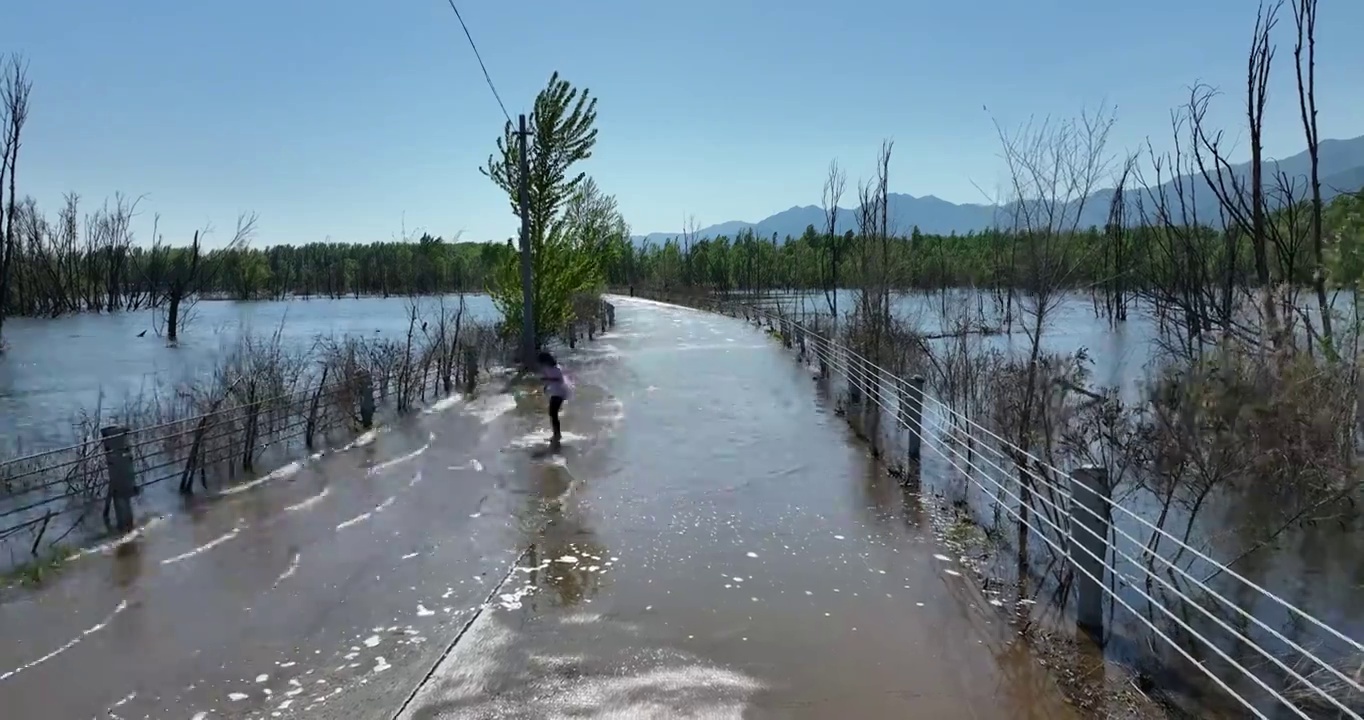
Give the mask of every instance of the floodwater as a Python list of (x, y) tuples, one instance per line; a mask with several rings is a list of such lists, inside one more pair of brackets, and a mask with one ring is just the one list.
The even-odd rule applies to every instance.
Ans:
[(314, 717), (318, 718), (753, 717), (1073, 718), (1047, 671), (1013, 640), (994, 598), (979, 594), (965, 567), (934, 540), (925, 506), (872, 463), (798, 363), (742, 321), (620, 298), (615, 329), (564, 360), (577, 391), (566, 407), (564, 451), (546, 454), (543, 400), (536, 392), (496, 387), (301, 466), (296, 473), (215, 500), (195, 502), (146, 524), (139, 536), (91, 550), (40, 591), (12, 590), (0, 597), (0, 705), (9, 717)]
[[(7, 352), (0, 356), (0, 452), (17, 447), (27, 452), (71, 444), (71, 422), (78, 413), (120, 407), (125, 399), (142, 393), (161, 392), (212, 368), (215, 360), (234, 348), (244, 335), (271, 336), (278, 332), (284, 348), (306, 352), (319, 336), (402, 337), (407, 331), (407, 297), (367, 298), (338, 300), (318, 299), (271, 302), (202, 301), (191, 308), (189, 325), (173, 347), (158, 334), (164, 322), (158, 311), (74, 315), (58, 318), (8, 318), (3, 328)], [(485, 321), (495, 316), (495, 309), (487, 295), (465, 295), (468, 316)], [(438, 313), (442, 301), (452, 313), (459, 305), (458, 295), (444, 298), (416, 298), (417, 304), (429, 314)]]
[[(1330, 674), (1317, 661), (1321, 659), (1348, 675), (1358, 669), (1364, 626), (1364, 533), (1354, 532), (1359, 518), (1346, 516), (1296, 526), (1270, 546), (1243, 558), (1249, 549), (1260, 545), (1269, 518), (1283, 515), (1256, 496), (1213, 495), (1190, 526), (1188, 505), (1177, 501), (1167, 522), (1154, 577), (1134, 559), (1143, 555), (1160, 514), (1160, 499), (1130, 476), (1113, 491), (1116, 505), (1108, 579), (1120, 602), (1105, 598), (1107, 657), (1138, 668), (1172, 698), (1202, 711), (1232, 704), (1236, 714), (1245, 711), (1203, 674), (1210, 671), (1270, 717), (1301, 717), (1284, 702), (1327, 705), (1326, 699), (1289, 681), (1283, 664), (1319, 683)], [(1157, 324), (1148, 313), (1133, 311), (1128, 321), (1110, 330), (1086, 297), (1069, 296), (1052, 308), (1042, 343), (1043, 351), (1088, 354), (1093, 384), (1116, 387), (1136, 401), (1157, 360)], [(922, 475), (924, 490), (949, 499), (982, 526), (998, 530), (1007, 543), (1016, 542), (1014, 519), (999, 510), (1002, 484), (1017, 494), (1016, 472), (1007, 458), (943, 441), (949, 421), (940, 403), (930, 397), (925, 406), (925, 439)], [(897, 297), (895, 313), (928, 334), (941, 331), (940, 296), (929, 294)], [(1041, 579), (1051, 555), (1035, 529), (1031, 543), (1034, 580), (1043, 579), (1041, 596), (1058, 589), (1054, 575)], [(977, 348), (1024, 352), (1027, 340), (1021, 333), (973, 338)], [(893, 418), (894, 398), (882, 413), (881, 431), (889, 434), (890, 457), (904, 457), (903, 435)], [(992, 317), (991, 299), (959, 291), (949, 300), (952, 313), (964, 305)], [(782, 297), (783, 308), (828, 313), (823, 296)], [(1177, 548), (1181, 541), (1219, 562), (1239, 558), (1234, 573), (1216, 573), (1211, 564)], [(1034, 606), (1033, 620), (1048, 625), (1064, 620), (1071, 607)], [(1364, 707), (1364, 696), (1327, 679), (1323, 686), (1354, 707)], [(1010, 558), (1000, 557), (990, 565), (989, 576), (1011, 580), (1017, 575)], [(1202, 668), (1196, 668), (1151, 630), (1154, 625), (1197, 658)], [(851, 293), (839, 295), (840, 311), (853, 306)], [(833, 394), (839, 395), (847, 379), (834, 382)], [(1289, 609), (1289, 605), (1321, 622), (1326, 628)], [(1231, 621), (1219, 624), (1203, 608)], [(1262, 649), (1252, 649), (1241, 637), (1248, 637)], [(1033, 526), (1046, 528), (1034, 515)], [(1016, 499), (1001, 503), (1016, 508)], [(1182, 571), (1164, 569), (1175, 563)], [(1048, 530), (1053, 543), (1059, 534)]]

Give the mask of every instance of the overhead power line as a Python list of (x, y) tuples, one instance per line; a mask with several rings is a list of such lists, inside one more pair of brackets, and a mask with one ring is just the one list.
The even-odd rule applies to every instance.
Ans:
[(446, 0), (455, 14), (473, 51), (489, 87), (508, 124), (512, 122), (503, 102), (492, 80), (475, 42), (471, 35), (470, 31), (454, 1), (455, 0)]

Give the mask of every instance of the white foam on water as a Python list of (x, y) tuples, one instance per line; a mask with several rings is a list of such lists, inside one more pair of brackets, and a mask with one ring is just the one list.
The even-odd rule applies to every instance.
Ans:
[(565, 555), (556, 559), (556, 563), (557, 562), (568, 564), (577, 564), (580, 560), (575, 556), (569, 555)]
[(247, 482), (221, 490), (220, 495), (229, 496), (248, 491), (263, 484), (276, 480), (287, 478), (295, 475), (303, 469), (305, 461), (301, 460), (296, 460), (272, 471), (263, 476)]
[(940, 561), (947, 562), (951, 562), (950, 558), (942, 554), (934, 554), (933, 557)]
[(244, 526), (238, 526), (231, 531), (217, 538), (179, 555), (161, 560), (161, 565), (168, 565), (180, 562), (194, 557), (208, 551), (237, 537)]
[(372, 516), (373, 512), (366, 512), (338, 524), (335, 529), (338, 531), (342, 530), (346, 528), (367, 520)]
[(371, 672), (380, 673), (386, 671), (392, 667), (383, 656), (377, 656), (375, 660), (375, 666)]
[(91, 554), (108, 554), (119, 548), (141, 537), (151, 530), (167, 521), (172, 516), (168, 514), (154, 517), (138, 527), (114, 539), (75, 552), (66, 559), (72, 561)]
[(957, 571), (950, 569), (944, 569), (943, 572), (949, 575), (956, 576), (962, 575)]
[(435, 438), (434, 433), (429, 433), (427, 442), (423, 445), (415, 450), (402, 456), (378, 463), (367, 470), (368, 475), (375, 475), (390, 467), (412, 460), (420, 456), (429, 450)]
[(423, 410), (423, 414), (434, 414), (442, 412), (456, 405), (464, 399), (463, 395), (458, 393), (449, 396), (436, 401), (429, 407)]
[(246, 694), (237, 692), (233, 692), (228, 694), (228, 699), (233, 702), (239, 702), (248, 698)]
[[(552, 437), (552, 429), (542, 428), (533, 431), (513, 440), (508, 444), (508, 448), (530, 448), (548, 444)], [(561, 432), (561, 441), (565, 443), (581, 442), (588, 439), (586, 436), (570, 432)]]
[(509, 593), (500, 594), (497, 600), (489, 604), (489, 606), (497, 606), (504, 610), (515, 610), (521, 608), (523, 599), (534, 592), (534, 586), (527, 584)]
[(381, 512), (393, 504), (396, 500), (396, 496), (391, 496), (387, 498), (374, 508), (375, 513)]
[(412, 559), (416, 557), (421, 553), (417, 552), (413, 552), (411, 553), (405, 554), (399, 559), (404, 560)]
[(618, 426), (625, 416), (625, 410), (623, 402), (616, 398), (608, 398), (602, 405), (599, 411), (596, 415), (596, 419), (602, 422), (609, 429), (613, 429)]
[(330, 487), (325, 487), (318, 493), (297, 503), (285, 507), (284, 510), (290, 513), (305, 510), (312, 507), (320, 502), (330, 494)]
[(749, 558), (758, 558), (758, 554), (755, 552), (750, 551), (745, 554)]
[(368, 648), (372, 648), (378, 646), (381, 642), (381, 638), (377, 635), (372, 635), (363, 640), (363, 644)]
[(517, 401), (513, 395), (503, 393), (478, 398), (468, 404), (469, 412), (486, 424), (490, 424), (499, 417), (515, 409)]
[(411, 487), (416, 485), (420, 483), (423, 479), (423, 473), (419, 469), (409, 481), (408, 486)]
[(102, 621), (88, 628), (61, 646), (45, 655), (9, 671), (0, 674), (0, 681), (4, 681), (53, 659), (75, 646), (87, 637), (104, 629), (116, 616), (127, 608), (128, 604), (126, 599), (120, 602)]
[(296, 551), (293, 555), (288, 566), (275, 581), (275, 587), (281, 583), (294, 575), (299, 568), (301, 557)]
[(417, 609), (417, 615), (420, 617), (427, 617), (435, 614), (435, 612), (426, 608), (423, 604), (418, 604)]

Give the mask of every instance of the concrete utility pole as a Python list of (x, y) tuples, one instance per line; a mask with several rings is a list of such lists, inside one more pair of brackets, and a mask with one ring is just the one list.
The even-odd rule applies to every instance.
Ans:
[(520, 240), (520, 266), (523, 295), (522, 363), (528, 368), (533, 364), (536, 353), (536, 344), (533, 307), (531, 242), (530, 238), (529, 197), (528, 181), (529, 167), (527, 149), (527, 137), (526, 116), (522, 113), (519, 117), (518, 139), (519, 153), (519, 201), (521, 221)]

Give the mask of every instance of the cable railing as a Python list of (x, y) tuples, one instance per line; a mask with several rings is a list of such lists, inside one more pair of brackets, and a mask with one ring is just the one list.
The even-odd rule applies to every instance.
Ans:
[(98, 429), (98, 436), (70, 445), (0, 462), (0, 547), (10, 551), (3, 562), (22, 565), (24, 556), (41, 557), (43, 549), (58, 549), (70, 537), (98, 527), (97, 518), (109, 529), (127, 533), (135, 524), (133, 501), (151, 487), (176, 480), (180, 494), (193, 494), (195, 481), (206, 490), (212, 481), (229, 481), (255, 473), (257, 464), (271, 449), (313, 448), (316, 440), (333, 437), (337, 430), (370, 427), (388, 389), (384, 378), (377, 384), (362, 371), (345, 380), (256, 398), (245, 397), (224, 408), (226, 396), (205, 413), (132, 428), (112, 424)]
[[(380, 408), (398, 414), (413, 410), (430, 397), (443, 397), (457, 388), (473, 393), (480, 370), (499, 360), (507, 348), (498, 341), (482, 347), (477, 337), (471, 344), (433, 346), (415, 354), (409, 347), (393, 358), (354, 359), (335, 367), (324, 365), (320, 377), (305, 373), (291, 380), (245, 377), (212, 389), (212, 394), (189, 402), (180, 396), (173, 407), (149, 407), (136, 427), (88, 422), (79, 429), (80, 442), (0, 460), (0, 569), (41, 557), (43, 548), (59, 550), (68, 537), (103, 527), (109, 531), (128, 532), (135, 526), (134, 503), (150, 487), (176, 482), (180, 495), (192, 495), (196, 482), (204, 490), (255, 475), (267, 452), (277, 448), (280, 461), (304, 449), (312, 453), (316, 440), (332, 441), (339, 430), (354, 431), (371, 427)], [(589, 339), (615, 324), (614, 305), (595, 300), (581, 303), (567, 337), (583, 331)], [(164, 420), (167, 413), (183, 411), (185, 403), (196, 403), (201, 412)], [(136, 406), (128, 414), (139, 415)]]
[[(1317, 708), (1334, 714), (1330, 716), (1359, 719), (1364, 700), (1364, 676), (1343, 670), (1260, 617), (1250, 602), (1239, 603), (1182, 564), (1155, 551), (1123, 525), (1135, 527), (1188, 554), (1287, 613), (1296, 624), (1310, 626), (1364, 657), (1364, 644), (1220, 562), (1112, 497), (1103, 469), (1083, 468), (1067, 473), (923, 389), (923, 381), (899, 376), (804, 323), (757, 306), (712, 298), (658, 298), (763, 323), (782, 336), (783, 343), (820, 362), (822, 373), (842, 374), (849, 385), (914, 438), (921, 454), (925, 450), (990, 498), (1019, 526), (1019, 533), (1038, 538), (1078, 576), (1077, 595), (1089, 591), (1124, 609), (1131, 620), (1184, 660), (1252, 716), (1315, 718)], [(1295, 663), (1267, 644), (1271, 639), (1302, 660)], [(1258, 671), (1245, 656), (1264, 661), (1260, 669), (1272, 667), (1279, 676)], [(905, 400), (917, 401), (918, 412), (905, 412)], [(1226, 667), (1223, 673), (1205, 659), (1209, 654)], [(1219, 633), (1233, 644), (1230, 649), (1210, 636)], [(953, 442), (954, 433), (966, 433), (967, 442)], [(1249, 696), (1254, 690), (1264, 693), (1261, 702)], [(1193, 610), (1202, 622), (1195, 622), (1184, 610)], [(1105, 477), (1098, 484), (1092, 480), (1095, 472)], [(1109, 575), (1117, 588), (1104, 583)]]

